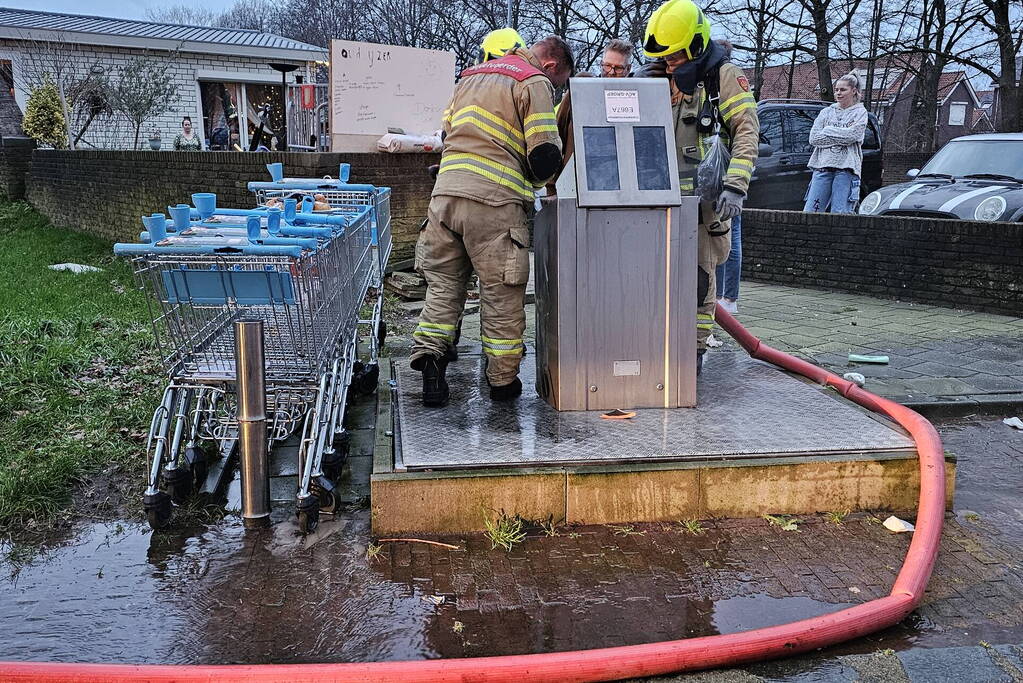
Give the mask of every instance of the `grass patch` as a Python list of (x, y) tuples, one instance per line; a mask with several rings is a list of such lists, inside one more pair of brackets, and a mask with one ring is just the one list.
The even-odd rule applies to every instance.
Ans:
[(520, 543), (527, 537), (523, 527), (523, 520), (517, 515), (510, 517), (502, 510), (492, 520), (489, 515), (484, 516), (485, 529), (484, 534), (492, 542), (492, 550), (502, 546), (506, 551), (510, 551), (516, 544)]
[(850, 513), (850, 510), (846, 509), (847, 510), (833, 511), (826, 512), (826, 518), (828, 522), (840, 527)]
[(777, 526), (783, 531), (787, 531), (801, 533), (798, 527), (798, 524), (801, 520), (784, 515), (777, 516), (766, 514), (762, 517), (771, 524)]
[(682, 531), (694, 535), (700, 535), (706, 532), (706, 529), (699, 520), (693, 519), (687, 519), (679, 522)]
[[(0, 529), (47, 524), (68, 511), (74, 486), (102, 468), (116, 463), (118, 475), (134, 488), (141, 488), (145, 466), (145, 434), (164, 379), (155, 348), (145, 299), (135, 286), (128, 264), (113, 257), (110, 243), (96, 238), (53, 228), (45, 218), (23, 203), (1, 203), (0, 208), (0, 279), (9, 286), (0, 289)], [(100, 267), (104, 272), (78, 274), (52, 271), (47, 266), (67, 261)]]

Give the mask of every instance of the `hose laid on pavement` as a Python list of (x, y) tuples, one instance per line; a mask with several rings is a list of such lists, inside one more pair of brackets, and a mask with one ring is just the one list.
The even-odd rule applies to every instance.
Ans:
[(475, 658), (362, 663), (266, 665), (211, 665), (191, 666), (0, 662), (0, 681), (73, 681), (79, 683), (105, 682), (110, 680), (216, 682), (286, 680), (290, 683), (318, 683), (326, 681), (451, 681), (568, 682), (607, 681), (730, 666), (800, 653), (832, 645), (894, 625), (910, 613), (921, 600), (937, 555), (945, 508), (945, 476), (943, 447), (935, 429), (925, 418), (904, 406), (877, 396), (821, 368), (767, 346), (719, 307), (715, 319), (750, 355), (833, 388), (848, 399), (895, 420), (909, 432), (916, 443), (920, 465), (920, 492), (914, 536), (890, 595), (826, 615), (780, 625), (737, 633), (639, 645), (567, 652)]

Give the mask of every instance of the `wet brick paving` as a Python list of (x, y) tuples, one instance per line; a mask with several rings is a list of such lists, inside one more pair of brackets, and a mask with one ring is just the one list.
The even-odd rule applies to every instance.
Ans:
[[(368, 510), (358, 507), (323, 525), (319, 534), (306, 542), (297, 535), (288, 508), (280, 509), (274, 529), (246, 534), (236, 517), (199, 529), (153, 536), (142, 526), (99, 525), (18, 568), (11, 580), (0, 583), (0, 658), (183, 663), (323, 662), (493, 655), (602, 647), (731, 632), (822, 614), (887, 594), (910, 539), (887, 531), (865, 514), (851, 515), (839, 526), (818, 515), (800, 519), (797, 531), (785, 531), (765, 520), (706, 520), (704, 533), (693, 535), (677, 524), (559, 527), (554, 537), (535, 527), (513, 550), (494, 549), (481, 533), (438, 539), (459, 545), (458, 551), (409, 542), (372, 545)], [(975, 418), (941, 425), (945, 446), (959, 458), (958, 506), (948, 517), (937, 565), (922, 606), (899, 626), (810, 656), (689, 677), (708, 681), (953, 680), (1023, 680), (1017, 646), (1023, 639), (1023, 437), (994, 418)], [(365, 427), (354, 432), (352, 468), (362, 480), (347, 485), (365, 487), (374, 433)], [(351, 412), (359, 423), (374, 411), (366, 402)]]

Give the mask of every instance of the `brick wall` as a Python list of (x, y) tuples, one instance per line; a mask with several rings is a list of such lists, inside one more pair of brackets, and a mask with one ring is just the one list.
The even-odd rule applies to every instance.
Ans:
[(281, 160), (289, 177), (337, 177), (339, 162), (351, 163), (353, 182), (392, 187), (392, 226), (395, 245), (394, 259), (408, 258), (412, 254), (419, 224), (426, 214), (433, 182), (425, 168), (439, 160), (439, 154), (385, 154), (186, 152), (34, 150), (27, 192), (28, 200), (57, 226), (94, 234), (114, 242), (136, 240), (142, 215), (165, 210), (167, 205), (190, 201), (190, 193), (199, 191), (216, 192), (220, 207), (248, 208), (254, 205), (254, 197), (245, 187), (249, 180), (269, 180), (264, 164)]
[(743, 275), (751, 280), (845, 291), (860, 294), (1023, 317), (1023, 224), (825, 214), (750, 209), (743, 212)]
[(31, 163), (32, 154), (35, 144), (30, 138), (20, 137), (3, 137), (0, 141), (0, 196), (12, 201), (25, 199), (26, 179)]
[(908, 170), (915, 168), (920, 169), (932, 157), (934, 153), (906, 152), (889, 152), (884, 154), (884, 163), (882, 184), (885, 186), (905, 182), (911, 180), (906, 174)]

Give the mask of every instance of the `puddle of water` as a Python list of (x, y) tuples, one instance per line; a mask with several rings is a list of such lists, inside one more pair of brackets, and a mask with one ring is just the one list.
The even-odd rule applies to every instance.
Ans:
[(183, 613), (176, 605), (175, 578), (189, 571), (186, 567), (198, 556), (190, 548), (171, 561), (153, 563), (148, 533), (138, 526), (98, 523), (85, 526), (72, 541), (44, 552), (22, 567), (11, 579), (0, 584), (0, 618), (5, 636), (0, 641), (0, 658), (22, 660), (47, 660), (100, 662), (132, 660), (142, 662), (166, 661), (174, 646), (175, 634), (185, 621)]
[(782, 624), (835, 612), (852, 606), (856, 603), (828, 603), (805, 597), (774, 598), (766, 595), (754, 595), (729, 598), (714, 602), (711, 621), (716, 633), (732, 633)]
[[(44, 551), (20, 567), (3, 567), (5, 580), (0, 581), (0, 621), (5, 635), (0, 641), (0, 660), (157, 663), (233, 663), (367, 661), (438, 656), (426, 641), (426, 625), (434, 610), (417, 588), (375, 578), (365, 559), (366, 519), (322, 523), (321, 541), (308, 547), (289, 520), (266, 531), (247, 534), (238, 520), (230, 520), (191, 532), (152, 534), (146, 526), (99, 522), (81, 527), (73, 539)], [(341, 525), (340, 532), (330, 530), (330, 525)]]

